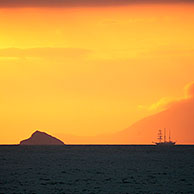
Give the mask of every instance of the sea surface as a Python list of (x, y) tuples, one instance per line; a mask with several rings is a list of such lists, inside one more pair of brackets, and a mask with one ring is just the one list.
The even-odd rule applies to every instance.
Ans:
[(65, 146), (0, 146), (0, 193), (39, 193), (43, 194), (56, 193), (60, 193), (71, 194), (75, 193), (82, 194), (88, 193), (93, 194), (97, 193), (104, 194), (151, 193), (155, 194), (158, 193), (194, 193), (194, 146), (177, 146), (166, 148), (161, 148), (154, 146), (108, 146), (110, 145), (100, 146), (69, 145)]

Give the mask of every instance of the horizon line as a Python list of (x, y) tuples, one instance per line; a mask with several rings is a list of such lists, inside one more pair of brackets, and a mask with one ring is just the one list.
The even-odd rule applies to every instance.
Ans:
[[(65, 144), (63, 145), (21, 145), (24, 146), (155, 146), (155, 144)], [(191, 145), (194, 146), (194, 143), (181, 143), (179, 144), (174, 145), (177, 146), (185, 146), (189, 145), (187, 146)], [(20, 144), (0, 144), (0, 146), (20, 146)]]

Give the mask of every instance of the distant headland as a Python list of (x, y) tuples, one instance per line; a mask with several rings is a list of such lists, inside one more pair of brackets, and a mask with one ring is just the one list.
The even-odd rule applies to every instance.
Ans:
[(55, 137), (52, 136), (47, 134), (48, 133), (42, 132), (41, 132), (37, 130), (37, 131), (34, 132), (31, 136), (31, 137), (25, 140), (22, 140), (20, 143), (20, 145), (64, 145), (64, 142), (63, 142)]

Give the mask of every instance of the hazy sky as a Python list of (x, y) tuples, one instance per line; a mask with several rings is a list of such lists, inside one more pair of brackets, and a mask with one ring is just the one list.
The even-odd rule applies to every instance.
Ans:
[[(89, 1), (85, 0), (79, 1), (44, 1), (0, 0), (0, 89), (1, 93), (0, 100), (0, 106), (1, 130), (0, 143), (15, 143), (28, 136), (37, 129), (54, 134), (94, 135), (117, 132), (129, 126), (139, 119), (160, 111), (161, 107), (157, 103), (176, 99), (182, 96), (182, 90), (186, 84), (193, 81), (194, 65), (194, 24), (194, 6), (191, 1), (162, 1), (158, 1), (154, 4), (150, 1), (122, 1), (117, 5), (118, 1), (110, 0), (105, 6), (104, 1)], [(50, 2), (54, 2), (55, 6)]]
[(1, 0), (0, 2), (0, 6), (3, 7), (55, 7), (53, 6), (60, 7), (71, 7), (78, 6), (76, 7), (85, 6), (125, 6), (133, 4), (153, 4), (153, 3), (157, 4), (172, 3), (193, 3), (194, 1), (192, 0), (27, 0), (29, 1), (23, 0)]

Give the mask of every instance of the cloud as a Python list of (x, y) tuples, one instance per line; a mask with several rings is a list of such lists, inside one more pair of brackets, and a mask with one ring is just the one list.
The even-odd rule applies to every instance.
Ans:
[(116, 6), (125, 5), (136, 4), (155, 3), (193, 3), (194, 1), (192, 0), (0, 0), (0, 7), (74, 7), (79, 6), (77, 7), (84, 6)]
[(192, 82), (188, 84), (185, 86), (185, 97), (188, 98), (194, 98), (194, 82)]
[(178, 57), (187, 56), (185, 57), (193, 56), (194, 50), (193, 48), (189, 48), (183, 49), (181, 45), (176, 45), (176, 49), (175, 46), (173, 49), (171, 46), (170, 50), (168, 47), (168, 49), (164, 46), (154, 50), (150, 51), (149, 50), (147, 51), (143, 51), (142, 54), (146, 56), (151, 56), (151, 57), (155, 56), (160, 57), (167, 57), (172, 56), (170, 57), (174, 56), (172, 57), (180, 56)]
[(176, 104), (180, 104), (179, 103), (187, 101), (189, 99), (194, 99), (194, 82), (190, 82), (192, 83), (187, 84), (184, 89), (185, 95), (185, 97), (179, 98), (170, 98), (164, 97), (159, 100), (156, 102), (148, 106), (140, 105), (138, 107), (139, 109), (151, 111), (160, 111), (165, 110), (176, 105)]
[(26, 49), (14, 48), (8, 48), (6, 49), (0, 49), (0, 59), (14, 59), (33, 58), (71, 58), (87, 56), (91, 51), (86, 49), (74, 48), (30, 48)]
[(138, 108), (142, 110), (151, 111), (161, 111), (166, 109), (173, 105), (176, 101), (176, 99), (174, 99), (165, 97), (163, 98), (162, 98), (156, 102), (152, 104), (147, 106), (143, 105), (139, 105)]

